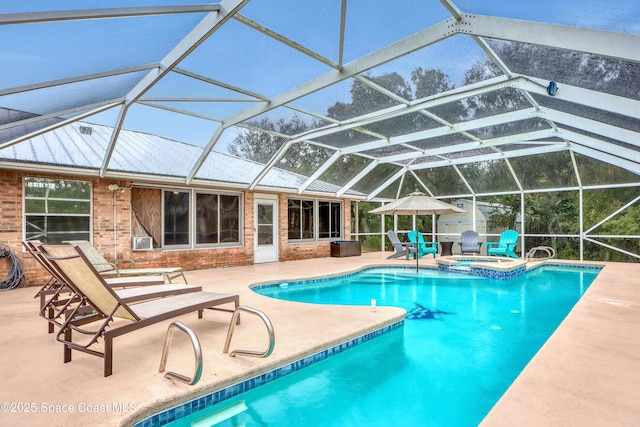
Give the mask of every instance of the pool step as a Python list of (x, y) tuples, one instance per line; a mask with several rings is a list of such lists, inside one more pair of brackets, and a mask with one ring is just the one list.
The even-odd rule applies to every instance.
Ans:
[(446, 270), (454, 272), (466, 273), (470, 273), (472, 270), (473, 269), (469, 266), (451, 266)]
[(221, 423), (247, 410), (248, 408), (244, 400), (241, 401), (201, 418), (195, 420), (191, 422), (191, 427), (211, 427)]

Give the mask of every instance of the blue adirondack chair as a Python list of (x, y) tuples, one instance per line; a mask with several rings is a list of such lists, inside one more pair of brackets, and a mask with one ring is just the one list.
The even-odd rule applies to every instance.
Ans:
[(487, 252), (488, 255), (501, 256), (515, 258), (519, 258), (514, 251), (519, 237), (519, 233), (514, 230), (507, 230), (501, 233), (499, 242), (486, 242)]
[[(438, 242), (425, 242), (422, 233), (415, 230), (408, 233), (408, 235), (410, 242), (417, 246), (418, 252), (418, 258), (422, 258), (423, 255), (428, 254), (433, 254), (434, 259), (436, 256), (438, 246)], [(413, 254), (412, 254), (407, 255), (412, 258)]]

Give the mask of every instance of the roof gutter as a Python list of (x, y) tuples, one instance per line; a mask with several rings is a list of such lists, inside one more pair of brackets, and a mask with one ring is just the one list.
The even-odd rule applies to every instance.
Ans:
[[(41, 173), (96, 178), (107, 180), (112, 179), (130, 181), (135, 185), (150, 184), (161, 186), (172, 186), (188, 188), (198, 187), (207, 188), (220, 188), (238, 190), (250, 190), (250, 183), (243, 183), (195, 179), (187, 186), (185, 182), (185, 177), (176, 177), (113, 171), (108, 171), (102, 178), (98, 168), (80, 168), (21, 162), (6, 161), (0, 160), (0, 170), (13, 170), (25, 173)], [(274, 187), (260, 185), (255, 187), (252, 191), (294, 194), (300, 196), (296, 188)], [(332, 197), (338, 198), (335, 193), (328, 192), (312, 191), (307, 190), (301, 195), (305, 196)], [(346, 194), (342, 198), (366, 200), (366, 195)]]

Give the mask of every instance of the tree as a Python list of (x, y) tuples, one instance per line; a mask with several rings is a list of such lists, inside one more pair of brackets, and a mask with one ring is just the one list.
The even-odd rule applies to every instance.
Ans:
[[(536, 46), (503, 41), (489, 40), (491, 46), (512, 71), (536, 77), (549, 78), (549, 61), (553, 61), (554, 80), (572, 85), (603, 90), (629, 97), (626, 88), (632, 87), (633, 76), (637, 74), (640, 68), (637, 64), (625, 64), (621, 61), (600, 58), (587, 54), (568, 52)], [(579, 230), (579, 200), (577, 191), (564, 191), (527, 194), (525, 198), (525, 223), (527, 234), (577, 234)], [(545, 181), (562, 183), (575, 182), (573, 167), (566, 167), (567, 159), (557, 155), (531, 157), (518, 163), (518, 180), (527, 188), (528, 181), (533, 177), (540, 183)], [(502, 89), (464, 100), (466, 115), (463, 119), (471, 119), (529, 107), (529, 103), (513, 89), (507, 90)], [(633, 188), (583, 192), (584, 219), (586, 228), (596, 223), (633, 198), (628, 192), (639, 192)], [(598, 234), (624, 235), (640, 235), (640, 206), (632, 206), (599, 227)], [(623, 182), (630, 182), (630, 176), (619, 168), (603, 162), (586, 162), (581, 169), (582, 182), (589, 180), (597, 184)], [(490, 217), (491, 224), (509, 227), (516, 225), (514, 216), (520, 211), (520, 195), (492, 196), (491, 201), (506, 207), (493, 212)], [(554, 246), (560, 258), (578, 257), (577, 239), (539, 238), (528, 238), (531, 247), (542, 244)], [(484, 139), (502, 135), (534, 130), (546, 126), (540, 119), (538, 123), (530, 122), (524, 127), (518, 122), (495, 126), (479, 131), (477, 135)], [(627, 256), (601, 246), (586, 245), (585, 259), (628, 260)], [(473, 67), (466, 73), (465, 84), (473, 83), (499, 72), (488, 60)], [(640, 243), (637, 239), (613, 239), (604, 239), (606, 243), (634, 253), (639, 253)], [(488, 165), (489, 171), (494, 168), (501, 169), (498, 164)]]
[(560, 91), (563, 82), (568, 84), (606, 92), (631, 98), (637, 97), (637, 80), (640, 73), (640, 64), (613, 58), (606, 58), (587, 53), (574, 52), (529, 44), (493, 39), (487, 39), (488, 43), (512, 71), (526, 75), (546, 79), (552, 79), (560, 84)]
[[(359, 80), (354, 80), (350, 89), (351, 97), (350, 103), (337, 102), (327, 110), (327, 115), (332, 118), (339, 120), (344, 120), (359, 116), (379, 110), (386, 107), (391, 107), (399, 104), (395, 100)], [(398, 73), (391, 73), (375, 77), (365, 73), (364, 78), (386, 89), (407, 100), (411, 100), (411, 88)]]
[[(460, 121), (464, 121), (476, 119), (493, 115), (527, 108), (531, 106), (528, 102), (517, 90), (510, 88), (504, 88), (466, 98), (460, 101), (462, 108), (462, 113), (459, 117)], [(502, 74), (497, 66), (488, 59), (475, 63), (465, 74), (464, 85), (472, 84)], [(534, 130), (529, 126), (522, 122), (511, 122), (506, 124), (496, 125), (482, 129), (476, 132), (479, 137), (483, 139), (488, 139), (499, 136)]]
[[(342, 121), (383, 109), (399, 105), (399, 102), (359, 80), (353, 80), (350, 92), (352, 97), (349, 103), (337, 102), (327, 109), (327, 116)], [(378, 139), (369, 132), (377, 133), (382, 137), (389, 137), (401, 134), (408, 133), (415, 128), (412, 123), (411, 118), (407, 116), (400, 116), (392, 119), (366, 125), (326, 137), (323, 142), (339, 147), (349, 146)], [(366, 73), (363, 77), (376, 85), (380, 86), (407, 100), (411, 100), (411, 89), (408, 83), (397, 73), (390, 73), (379, 76), (372, 76)], [(391, 148), (391, 153), (395, 152)]]
[(421, 67), (417, 67), (411, 74), (411, 80), (415, 87), (415, 99), (419, 99), (447, 91), (456, 87), (450, 83), (449, 76), (439, 69), (424, 69)]
[[(276, 123), (264, 117), (259, 121), (249, 123), (252, 129), (243, 129), (238, 133), (229, 147), (229, 152), (233, 155), (265, 164), (271, 160), (283, 144), (287, 141), (286, 137), (274, 135), (274, 133), (292, 136), (303, 133), (322, 124), (319, 122), (307, 123), (299, 116), (295, 115), (289, 119), (280, 118)], [(287, 170), (305, 175), (311, 175), (331, 154), (331, 150), (311, 145), (303, 142), (292, 145), (280, 161), (277, 166)]]
[[(275, 154), (280, 147), (284, 143), (284, 139), (261, 131), (250, 129), (242, 129), (235, 137), (229, 147), (229, 151), (232, 155), (262, 163), (267, 163)], [(265, 117), (253, 126), (270, 131), (276, 131), (276, 126)]]
[[(633, 87), (633, 76), (640, 74), (640, 65), (611, 61), (585, 54), (570, 53), (530, 45), (492, 40), (490, 44), (512, 71), (548, 79), (550, 60), (557, 73), (553, 79), (562, 83), (601, 89), (629, 97), (628, 88)], [(337, 102), (327, 109), (327, 116), (342, 121), (398, 105), (401, 101), (374, 88), (378, 85), (407, 101), (424, 98), (456, 88), (443, 70), (418, 67), (411, 73), (409, 82), (396, 72), (374, 76), (369, 73), (362, 76), (370, 82), (354, 79), (350, 90), (351, 100), (344, 102)], [(512, 172), (525, 190), (560, 187), (564, 184), (577, 186), (575, 174), (567, 155), (542, 155), (532, 158), (510, 160), (512, 168), (508, 168), (505, 160), (495, 160), (459, 165), (458, 169), (476, 193), (517, 190)], [(521, 213), (521, 194), (491, 196), (486, 199), (498, 206), (489, 216), (492, 229), (516, 228), (519, 216), (524, 214), (527, 235), (577, 234), (579, 230), (579, 200), (577, 191), (526, 193), (525, 211)], [(453, 124), (532, 107), (530, 103), (517, 89), (506, 87), (428, 109), (432, 113)], [(374, 140), (408, 134), (441, 125), (424, 114), (415, 113), (400, 116), (320, 138), (316, 141), (338, 148)], [(266, 163), (285, 139), (255, 131), (243, 131), (232, 144), (231, 153)], [(300, 142), (290, 148), (277, 166), (308, 175), (312, 174), (334, 151)], [(628, 202), (632, 189), (615, 189), (585, 193), (583, 198), (585, 222), (598, 223), (603, 214)], [(470, 131), (478, 138), (486, 139), (550, 128), (543, 119), (533, 118), (516, 122), (500, 124)], [(371, 161), (359, 155), (342, 156), (321, 178), (337, 185), (343, 185)], [(602, 234), (623, 235), (640, 234), (640, 206), (633, 206), (600, 227)], [(264, 119), (254, 125), (267, 130), (287, 135), (298, 135), (323, 123), (307, 122), (295, 115), (292, 119), (273, 122)], [(599, 161), (597, 166), (582, 172), (599, 185), (605, 176), (610, 183), (634, 181), (614, 166)], [(488, 58), (477, 62), (466, 71), (463, 83), (469, 85), (501, 74), (501, 70)], [(577, 239), (533, 237), (527, 242), (554, 246), (560, 257), (571, 258), (578, 255)], [(362, 192), (375, 187), (399, 167), (393, 164), (382, 164), (357, 186)], [(619, 259), (627, 257), (600, 246), (590, 245), (585, 255), (587, 259)], [(612, 239), (605, 242), (633, 253), (640, 253), (640, 242), (636, 239)], [(447, 141), (445, 137), (423, 141), (412, 141), (412, 145), (426, 148), (433, 144), (439, 146), (468, 138), (458, 134), (455, 141)], [(370, 155), (388, 155), (403, 152), (404, 147), (390, 145)], [(430, 230), (430, 218), (419, 218), (418, 230)], [(412, 228), (408, 218), (400, 218), (400, 228)], [(424, 182), (430, 174), (425, 172), (420, 174)], [(440, 188), (439, 194), (446, 194), (447, 188)], [(361, 229), (366, 229), (365, 222), (361, 222)], [(589, 114), (597, 116), (597, 110)]]
[[(585, 228), (590, 228), (632, 200), (640, 195), (640, 188), (624, 188), (584, 191), (584, 214)], [(590, 234), (609, 235), (640, 235), (640, 204), (636, 203), (593, 230)], [(630, 261), (629, 257), (601, 246), (589, 246), (589, 259), (600, 259), (608, 261)], [(599, 241), (632, 253), (640, 253), (640, 239), (598, 238)], [(613, 168), (603, 163), (600, 168)], [(638, 262), (637, 258), (632, 258), (633, 262)], [(616, 169), (609, 173), (617, 173)]]

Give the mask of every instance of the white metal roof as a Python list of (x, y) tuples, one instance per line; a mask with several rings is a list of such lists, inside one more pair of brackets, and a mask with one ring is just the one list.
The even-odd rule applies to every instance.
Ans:
[[(619, 184), (579, 171), (601, 161), (626, 172), (625, 183), (640, 184), (640, 5), (635, 0), (581, 2), (543, 0), (536, 2), (450, 0), (364, 1), (225, 0), (215, 4), (193, 1), (130, 0), (109, 2), (111, 9), (95, 9), (95, 3), (61, 0), (56, 2), (4, 0), (0, 6), (1, 67), (0, 72), (0, 107), (12, 113), (0, 114), (0, 156), (15, 162), (18, 157), (48, 164), (69, 162), (74, 166), (92, 168), (101, 176), (161, 174), (173, 182), (188, 184), (223, 181), (253, 188), (270, 187), (295, 188), (298, 193), (326, 192), (339, 196), (352, 191), (370, 198), (394, 198), (417, 188), (440, 198), (537, 189), (541, 186), (518, 173), (519, 163), (552, 156), (575, 174), (554, 187)], [(240, 135), (262, 134), (269, 157), (239, 170), (225, 153)], [(83, 135), (70, 129), (80, 120), (95, 122), (95, 143), (76, 149)], [(498, 180), (482, 176), (488, 165), (504, 172)], [(166, 157), (178, 145), (182, 154)]]
[[(84, 170), (88, 173), (99, 170), (113, 129), (106, 126), (82, 122), (74, 122), (62, 128), (56, 129), (0, 151), (0, 161), (19, 163), (26, 166), (35, 164), (52, 167)], [(169, 182), (178, 183), (185, 178), (184, 172), (201, 154), (202, 148), (175, 141), (154, 135), (122, 129), (119, 141), (113, 153), (110, 169), (113, 176), (139, 177), (149, 181)], [(256, 162), (213, 151), (195, 179), (201, 182), (208, 182), (220, 186), (228, 185), (235, 188), (246, 188), (262, 170), (263, 166)], [(306, 177), (274, 167), (262, 180), (260, 188), (292, 192), (305, 181)], [(317, 180), (310, 189), (311, 193), (330, 194), (340, 190), (337, 186)], [(352, 196), (363, 197), (356, 192), (351, 192)]]

